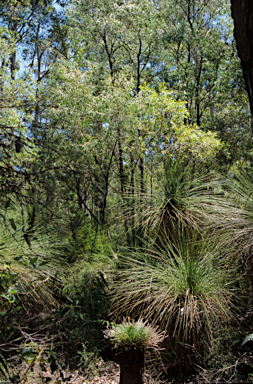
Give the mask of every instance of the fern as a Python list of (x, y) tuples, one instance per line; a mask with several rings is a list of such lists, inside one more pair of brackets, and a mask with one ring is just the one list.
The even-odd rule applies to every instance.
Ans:
[(249, 334), (251, 335), (246, 336), (241, 344), (242, 347), (245, 343), (246, 343), (253, 340), (253, 333)]

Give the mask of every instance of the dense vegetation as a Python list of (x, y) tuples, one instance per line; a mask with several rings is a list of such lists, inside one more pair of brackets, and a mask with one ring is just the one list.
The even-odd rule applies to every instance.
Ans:
[(244, 337), (252, 332), (253, 246), (253, 172), (252, 121), (248, 96), (233, 34), (233, 25), (229, 0), (8, 0), (0, 0), (0, 7), (0, 282), (0, 382), (25, 383), (38, 361), (43, 372), (49, 362), (52, 373), (57, 370), (61, 379), (67, 381), (63, 367), (93, 371), (100, 356), (122, 362), (132, 350), (140, 360), (137, 384), (146, 358), (153, 374), (161, 370), (167, 383), (173, 375), (182, 381), (194, 373), (196, 382), (238, 382), (253, 373), (249, 344), (241, 346)]

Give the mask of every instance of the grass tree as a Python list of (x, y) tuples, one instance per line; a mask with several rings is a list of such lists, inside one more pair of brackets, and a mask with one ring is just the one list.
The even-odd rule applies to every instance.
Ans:
[(120, 375), (120, 384), (143, 384), (144, 358), (145, 350), (150, 349), (159, 350), (159, 344), (163, 342), (164, 338), (164, 332), (159, 331), (158, 327), (154, 327), (148, 324), (141, 319), (135, 321), (128, 319), (124, 319), (122, 323), (118, 324), (114, 324), (108, 329), (104, 331), (104, 335), (110, 342), (112, 344), (115, 351), (115, 356), (116, 360), (120, 365), (121, 370)]
[(2, 298), (11, 304), (19, 297), (22, 298), (21, 302), (23, 306), (29, 306), (36, 302), (42, 305), (57, 305), (57, 301), (56, 297), (60, 293), (61, 285), (60, 273), (62, 269), (60, 262), (62, 259), (58, 242), (38, 227), (31, 229), (27, 223), (27, 218), (25, 213), (21, 214), (13, 202), (1, 210), (0, 231), (0, 277)]
[(185, 344), (192, 350), (201, 351), (205, 345), (212, 346), (213, 336), (213, 324), (218, 321), (227, 321), (231, 316), (231, 310), (234, 293), (235, 271), (226, 269), (226, 259), (218, 246), (212, 246), (209, 240), (199, 237), (199, 233), (193, 233), (181, 228), (181, 235), (172, 242), (168, 239), (159, 250), (157, 246), (140, 253), (135, 252), (123, 258), (123, 268), (118, 273), (118, 278), (113, 289), (115, 317), (122, 314), (134, 317), (142, 316), (145, 320), (153, 324), (161, 326), (167, 333), (170, 344), (177, 348)]
[(220, 239), (225, 247), (229, 247), (231, 257), (229, 261), (238, 262), (248, 276), (249, 280), (253, 287), (253, 280), (252, 276), (253, 270), (253, 239), (252, 235), (253, 229), (253, 186), (252, 179), (253, 173), (252, 169), (245, 169), (234, 167), (233, 172), (223, 181), (224, 197), (216, 210), (207, 218), (210, 226), (216, 232), (216, 238)]
[[(155, 234), (155, 241), (158, 247), (162, 247), (163, 240), (172, 239), (176, 239), (179, 235), (178, 230), (181, 225), (198, 232), (202, 232), (205, 220), (212, 206), (217, 205), (217, 192), (213, 188), (213, 182), (214, 176), (211, 170), (200, 171), (200, 166), (194, 161), (188, 161), (179, 157), (178, 159), (167, 158), (164, 162), (164, 170), (162, 176), (158, 176), (156, 181), (156, 175), (152, 175), (154, 182), (151, 192), (148, 188), (140, 199), (141, 203), (136, 207), (134, 220), (136, 225), (142, 224), (144, 234), (148, 237)], [(125, 210), (130, 216), (132, 207), (130, 206), (129, 211)]]

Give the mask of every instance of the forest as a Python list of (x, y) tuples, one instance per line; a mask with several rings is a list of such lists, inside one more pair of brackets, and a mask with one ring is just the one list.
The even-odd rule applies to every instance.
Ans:
[(42, 384), (46, 383), (103, 384), (253, 383), (253, 85), (253, 2), (246, 0), (0, 0), (0, 384)]

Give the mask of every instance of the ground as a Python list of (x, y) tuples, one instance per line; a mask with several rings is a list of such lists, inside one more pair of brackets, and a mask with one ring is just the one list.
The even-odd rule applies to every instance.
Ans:
[[(120, 376), (120, 372), (119, 365), (111, 361), (105, 362), (101, 359), (99, 364), (95, 367), (95, 372), (91, 372), (91, 371), (84, 373), (80, 370), (79, 371), (71, 372), (67, 369), (63, 371), (64, 378), (68, 378), (64, 383), (71, 384), (119, 384)], [(25, 384), (42, 384), (46, 383), (46, 379), (51, 378), (50, 384), (59, 384), (64, 382), (60, 377), (58, 369), (53, 375), (50, 372), (50, 368), (48, 363), (46, 367), (46, 371), (42, 371), (39, 363), (36, 363), (33, 372), (29, 372), (25, 378), (25, 373), (28, 367), (28, 365), (23, 364), (20, 383)], [(144, 378), (145, 384), (158, 384), (173, 383), (173, 381), (163, 381), (158, 378), (153, 378), (151, 373), (147, 370), (144, 374)], [(18, 370), (20, 373), (20, 366)]]

